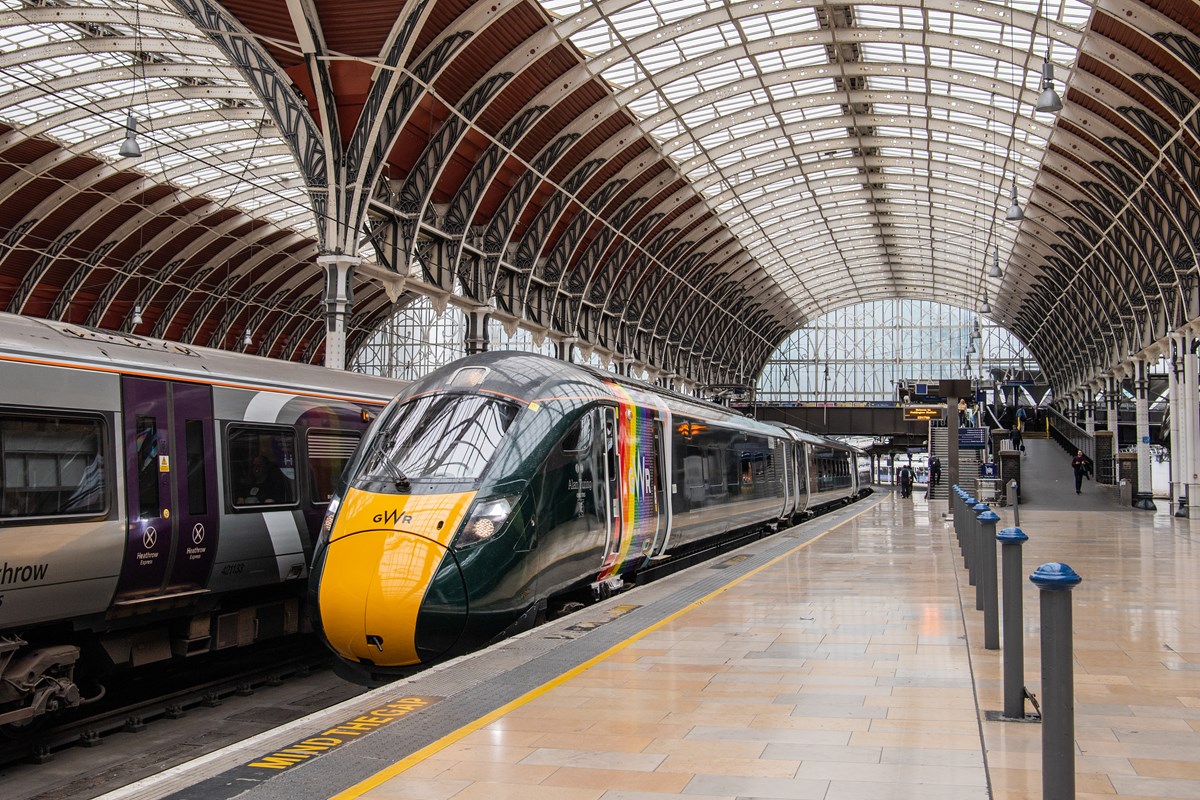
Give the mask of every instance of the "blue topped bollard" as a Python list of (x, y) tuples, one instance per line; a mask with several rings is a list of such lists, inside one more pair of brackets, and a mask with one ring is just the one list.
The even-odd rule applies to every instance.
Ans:
[(1066, 564), (1051, 561), (1038, 567), (1029, 579), (1040, 589), (1041, 623), (1041, 676), (1043, 697), (1042, 750), (1043, 800), (1075, 800), (1075, 772), (1072, 619), (1070, 591), (1083, 580)]
[(1000, 518), (995, 512), (988, 509), (979, 514), (977, 518), (979, 526), (979, 581), (976, 587), (977, 605), (984, 613), (984, 648), (990, 650), (995, 650), (1000, 648), (999, 625), (999, 607), (997, 591), (996, 538), (996, 525)]
[(1025, 688), (1023, 674), (1023, 607), (1021, 573), (1022, 569), (1021, 545), (1029, 538), (1018, 526), (1002, 529), (995, 537), (1001, 543), (1003, 587), (1003, 689), (1004, 702), (1003, 718), (1010, 720), (1025, 720)]
[[(969, 508), (966, 549), (968, 559), (969, 579), (969, 584), (978, 587), (979, 583), (979, 561), (981, 554), (980, 540), (981, 530), (978, 516), (984, 512), (990, 510), (989, 506), (982, 502), (976, 502)], [(976, 610), (982, 610), (981, 596), (977, 590)]]

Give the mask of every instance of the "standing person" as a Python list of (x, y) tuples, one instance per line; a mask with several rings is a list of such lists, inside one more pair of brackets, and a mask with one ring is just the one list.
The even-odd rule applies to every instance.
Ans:
[(1014, 450), (1023, 451), (1025, 450), (1022, 440), (1023, 436), (1019, 422), (1014, 424), (1010, 432), (1010, 437), (1011, 445)]
[(914, 479), (914, 473), (909, 464), (905, 464), (899, 470), (897, 474), (901, 489), (901, 494), (902, 498), (907, 498), (911, 495)]
[(940, 483), (941, 473), (941, 464), (940, 459), (937, 455), (932, 455), (929, 460), (930, 484), (935, 486)]
[(966, 416), (967, 406), (964, 398), (959, 398), (957, 409), (958, 411), (959, 427), (964, 427), (966, 424)]
[(1017, 427), (1023, 431), (1027, 414), (1023, 406), (1018, 406), (1016, 413)]
[(1072, 466), (1074, 473), (1076, 494), (1081, 494), (1082, 480), (1091, 472), (1090, 468), (1089, 461), (1081, 450), (1077, 450), (1077, 454), (1072, 461)]

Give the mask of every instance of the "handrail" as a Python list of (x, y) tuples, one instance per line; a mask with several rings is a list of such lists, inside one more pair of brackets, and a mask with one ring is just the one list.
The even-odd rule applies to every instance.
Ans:
[(1051, 419), (1055, 437), (1062, 443), (1071, 445), (1071, 449), (1082, 451), (1091, 462), (1095, 462), (1096, 449), (1094, 436), (1088, 433), (1082, 428), (1059, 412), (1055, 407), (1044, 407)]

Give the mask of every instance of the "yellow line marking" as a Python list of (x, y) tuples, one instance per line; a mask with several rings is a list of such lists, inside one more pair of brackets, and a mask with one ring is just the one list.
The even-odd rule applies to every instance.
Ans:
[(883, 500), (882, 495), (875, 502), (822, 533), (728, 583), (601, 653), (482, 717), (464, 726), (402, 759), (388, 768), (333, 796), (328, 800), (352, 800), (378, 786), (512, 711), (547, 693), (667, 624), (684, 615), (751, 577), (800, 551), (875, 507)]

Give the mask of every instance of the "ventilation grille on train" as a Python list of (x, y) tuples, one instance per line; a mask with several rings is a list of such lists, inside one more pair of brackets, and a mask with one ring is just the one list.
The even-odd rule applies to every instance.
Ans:
[(347, 460), (353, 456), (358, 445), (360, 437), (356, 435), (321, 433), (313, 431), (309, 433), (307, 445), (310, 458)]

